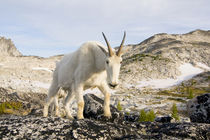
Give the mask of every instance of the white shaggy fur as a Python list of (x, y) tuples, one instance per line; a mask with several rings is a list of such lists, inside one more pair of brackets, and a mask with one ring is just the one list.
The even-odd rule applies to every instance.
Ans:
[[(120, 52), (116, 54), (113, 50), (108, 47), (108, 51), (105, 46), (98, 42), (91, 41), (83, 44), (77, 51), (69, 54), (65, 55), (61, 61), (57, 63), (55, 70), (53, 74), (53, 80), (50, 88), (48, 93), (48, 97), (45, 106), (44, 104), (43, 116), (48, 116), (48, 110), (49, 106), (54, 99), (55, 103), (56, 115), (59, 115), (58, 102), (58, 90), (61, 88), (68, 92), (65, 102), (65, 108), (66, 114), (68, 118), (73, 119), (69, 110), (69, 106), (73, 98), (77, 97), (76, 98), (78, 106), (77, 117), (79, 119), (83, 119), (83, 111), (84, 107), (83, 90), (94, 87), (98, 87), (100, 91), (104, 94), (105, 98), (104, 103), (104, 115), (111, 118), (110, 107), (110, 87), (115, 88), (118, 83), (118, 78), (120, 70), (120, 64), (122, 60)], [(122, 41), (121, 47), (123, 43)]]

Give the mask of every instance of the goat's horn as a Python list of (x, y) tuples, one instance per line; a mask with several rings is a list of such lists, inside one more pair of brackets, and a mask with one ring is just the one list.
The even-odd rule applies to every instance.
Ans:
[(106, 42), (108, 49), (110, 57), (111, 56), (115, 55), (114, 54), (111, 47), (110, 47), (109, 43), (106, 38), (106, 37), (102, 31), (102, 34)]
[(122, 49), (126, 35), (126, 32), (124, 30), (124, 34), (123, 39), (117, 52), (117, 56), (120, 56), (121, 52), (122, 54)]

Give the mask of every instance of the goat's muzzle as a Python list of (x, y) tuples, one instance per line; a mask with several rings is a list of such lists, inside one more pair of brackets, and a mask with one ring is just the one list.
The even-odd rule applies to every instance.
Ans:
[(117, 84), (113, 83), (115, 84), (109, 83), (109, 87), (113, 89), (117, 87), (119, 85)]

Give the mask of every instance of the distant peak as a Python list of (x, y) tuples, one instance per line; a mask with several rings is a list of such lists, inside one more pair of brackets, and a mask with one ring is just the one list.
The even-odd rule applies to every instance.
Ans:
[(17, 49), (11, 39), (8, 39), (4, 37), (0, 37), (0, 55), (3, 56), (22, 56), (22, 55)]
[(207, 30), (205, 30), (197, 29), (193, 31), (192, 31), (186, 34), (203, 34), (210, 35), (210, 30), (205, 31)]

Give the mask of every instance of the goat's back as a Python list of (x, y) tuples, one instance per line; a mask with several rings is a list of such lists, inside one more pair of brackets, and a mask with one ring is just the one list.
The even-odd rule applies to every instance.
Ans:
[(90, 75), (94, 73), (97, 73), (98, 70), (99, 72), (101, 68), (104, 67), (104, 63), (106, 55), (104, 54), (98, 46), (99, 45), (105, 49), (106, 50), (108, 49), (100, 43), (98, 42), (92, 41), (82, 44), (81, 46), (78, 50), (72, 53), (65, 55), (61, 61), (57, 63), (55, 72), (57, 72), (58, 79), (58, 83), (60, 87), (68, 87), (73, 81), (77, 80), (78, 82), (87, 80)]

